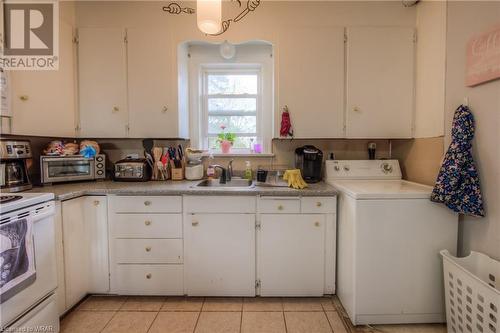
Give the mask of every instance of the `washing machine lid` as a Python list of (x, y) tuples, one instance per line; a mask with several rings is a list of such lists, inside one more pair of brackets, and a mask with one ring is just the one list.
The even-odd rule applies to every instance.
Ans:
[(433, 187), (403, 180), (340, 180), (327, 181), (329, 184), (333, 185), (336, 189), (345, 194), (356, 199), (429, 199)]

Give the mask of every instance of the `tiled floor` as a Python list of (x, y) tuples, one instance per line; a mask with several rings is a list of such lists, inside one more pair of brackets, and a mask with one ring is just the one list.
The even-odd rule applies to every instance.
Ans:
[(142, 297), (92, 296), (87, 299), (62, 320), (61, 327), (63, 333), (95, 333), (99, 332), (110, 333), (193, 333), (230, 333), (234, 332), (249, 333), (280, 333), (284, 332), (297, 333), (320, 333), (325, 332), (334, 333), (375, 332), (402, 333), (446, 333), (445, 325), (400, 325), (354, 328), (342, 314), (343, 310), (337, 299), (328, 297), (320, 298), (226, 298)]

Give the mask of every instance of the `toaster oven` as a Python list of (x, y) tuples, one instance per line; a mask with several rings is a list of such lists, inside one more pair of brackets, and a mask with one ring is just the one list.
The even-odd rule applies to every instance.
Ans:
[(94, 158), (87, 158), (80, 155), (62, 156), (41, 156), (40, 169), (41, 167), (41, 182), (44, 184), (49, 184), (57, 182), (63, 182), (89, 180), (105, 179), (105, 155), (101, 154), (97, 154)]

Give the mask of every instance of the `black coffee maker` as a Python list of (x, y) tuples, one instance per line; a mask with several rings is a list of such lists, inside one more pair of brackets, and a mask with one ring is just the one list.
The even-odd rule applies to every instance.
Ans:
[(323, 162), (323, 155), (322, 151), (315, 147), (311, 145), (306, 145), (295, 150), (295, 160), (296, 168), (300, 169), (302, 174), (303, 179), (308, 183), (315, 183), (321, 181), (322, 168)]

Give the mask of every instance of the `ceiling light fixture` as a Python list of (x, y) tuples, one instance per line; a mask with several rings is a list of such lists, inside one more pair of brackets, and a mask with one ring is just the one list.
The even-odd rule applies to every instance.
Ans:
[(221, 29), (222, 19), (222, 5), (221, 0), (197, 0), (197, 7), (196, 11), (197, 15), (197, 25), (200, 30), (204, 33), (213, 35), (219, 33)]

